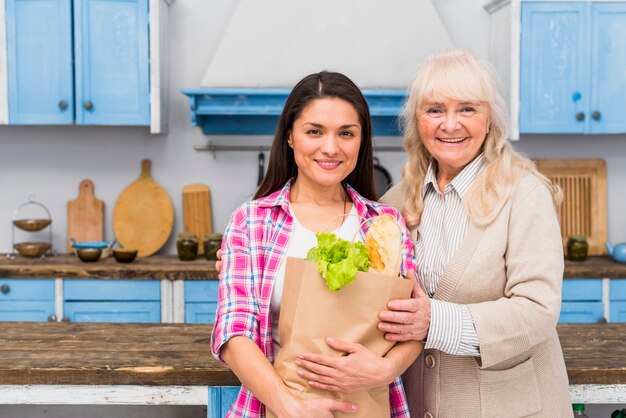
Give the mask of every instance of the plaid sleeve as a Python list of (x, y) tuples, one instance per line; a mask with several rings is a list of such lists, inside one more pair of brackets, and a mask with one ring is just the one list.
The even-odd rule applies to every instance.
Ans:
[(390, 384), (389, 389), (389, 398), (390, 402), (391, 418), (410, 418), (410, 414), (408, 404), (402, 382), (400, 377), (398, 377)]
[(258, 317), (259, 309), (254, 295), (255, 279), (252, 269), (250, 237), (247, 225), (248, 216), (246, 206), (242, 206), (234, 212), (225, 231), (221, 249), (223, 265), (220, 275), (219, 283), (218, 300), (215, 322), (211, 338), (212, 352), (215, 358), (221, 361), (220, 352), (222, 346), (231, 338), (237, 336), (244, 336), (260, 344)]

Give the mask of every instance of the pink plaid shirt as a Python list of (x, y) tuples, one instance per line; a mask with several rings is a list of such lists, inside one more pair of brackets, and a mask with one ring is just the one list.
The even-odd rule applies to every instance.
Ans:
[[(222, 245), (223, 267), (221, 271), (216, 318), (212, 336), (212, 350), (215, 357), (220, 360), (220, 349), (231, 337), (244, 336), (255, 342), (272, 364), (274, 360), (270, 303), (275, 274), (287, 250), (292, 230), (293, 220), (289, 203), (291, 180), (282, 189), (266, 197), (245, 203), (234, 212), (226, 229)], [(228, 412), (227, 417), (246, 417), (253, 418), (265, 416), (265, 407), (252, 393), (242, 386), (237, 399)], [(396, 210), (391, 207), (363, 198), (349, 184), (346, 188), (360, 217), (369, 218), (387, 213), (395, 216), (403, 226), (404, 222)], [(390, 386), (391, 417), (409, 417), (409, 411), (401, 379), (397, 378)], [(415, 270), (412, 245), (408, 231), (405, 226), (403, 232), (403, 257), (402, 274), (411, 269)], [(367, 230), (367, 225), (362, 225), (362, 239)]]

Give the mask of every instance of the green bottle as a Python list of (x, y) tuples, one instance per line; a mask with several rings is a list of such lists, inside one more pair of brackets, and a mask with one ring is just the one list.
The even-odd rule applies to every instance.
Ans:
[(573, 407), (573, 411), (574, 417), (581, 418), (590, 418), (585, 413), (585, 405), (583, 404), (573, 404), (572, 407)]

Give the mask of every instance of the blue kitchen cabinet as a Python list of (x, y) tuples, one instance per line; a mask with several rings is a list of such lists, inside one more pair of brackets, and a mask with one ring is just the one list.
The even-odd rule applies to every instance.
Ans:
[(610, 283), (610, 322), (626, 322), (626, 279), (613, 279)]
[(53, 279), (0, 279), (0, 321), (23, 321), (36, 322), (47, 321), (55, 315), (55, 287)]
[(236, 399), (238, 395), (240, 388), (239, 386), (213, 386), (208, 388), (209, 393), (208, 396), (207, 418), (221, 418), (225, 417), (227, 412)]
[(604, 306), (602, 300), (602, 281), (598, 279), (563, 279), (562, 296), (562, 302), (559, 323), (590, 323), (602, 321), (604, 317)]
[(88, 280), (69, 279), (64, 281), (64, 319), (74, 322), (121, 322), (156, 323), (161, 321), (161, 301), (160, 282), (156, 280), (141, 281), (137, 280)]
[(150, 117), (148, 0), (6, 0), (8, 69), (9, 124), (65, 124), (98, 125), (150, 125)]
[(7, 51), (10, 124), (73, 124), (74, 93), (72, 51), (71, 0), (6, 0), (7, 28)]
[(626, 45), (623, 41), (626, 37), (626, 3), (556, 2), (523, 2), (521, 17), (520, 88), (520, 106), (519, 123), (520, 133), (532, 134), (547, 133), (612, 134), (626, 132), (626, 120), (620, 110), (626, 107), (626, 79), (623, 75), (623, 69), (626, 64)]
[(185, 300), (185, 323), (214, 323), (217, 304), (219, 280), (201, 280), (197, 281), (186, 281), (184, 286)]

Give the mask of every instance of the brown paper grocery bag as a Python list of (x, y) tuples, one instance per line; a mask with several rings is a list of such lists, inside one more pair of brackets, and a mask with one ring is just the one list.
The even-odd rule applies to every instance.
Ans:
[[(325, 342), (325, 338), (331, 336), (339, 340), (360, 343), (376, 354), (384, 356), (395, 344), (384, 339), (384, 333), (378, 330), (378, 313), (387, 309), (387, 302), (393, 299), (405, 299), (410, 297), (413, 286), (412, 280), (373, 273), (358, 273), (354, 282), (335, 292), (328, 289), (325, 281), (317, 270), (317, 264), (302, 259), (288, 258), (287, 260), (279, 323), (279, 333), (281, 348), (274, 362), (275, 369), (290, 390), (301, 398), (306, 398), (322, 396), (354, 402), (359, 405), (359, 413), (353, 414), (335, 413), (335, 417), (390, 417), (389, 392), (388, 385), (365, 392), (346, 394), (323, 391), (309, 387), (305, 379), (298, 376), (295, 361), (298, 355), (306, 352), (338, 357), (344, 354), (330, 348)], [(268, 409), (267, 417), (276, 417)]]

